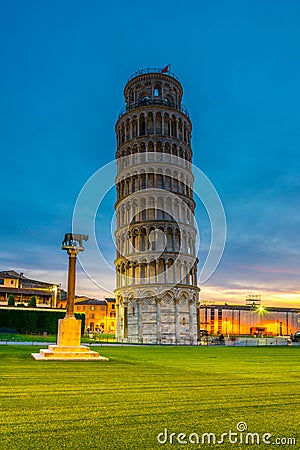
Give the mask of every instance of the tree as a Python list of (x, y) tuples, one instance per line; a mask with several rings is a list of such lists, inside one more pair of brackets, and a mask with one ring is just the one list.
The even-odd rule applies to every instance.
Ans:
[(36, 307), (36, 297), (34, 296), (32, 296), (29, 301), (28, 306), (31, 307)]
[(8, 304), (6, 305), (11, 306), (15, 306), (15, 299), (13, 294), (10, 294), (8, 298)]

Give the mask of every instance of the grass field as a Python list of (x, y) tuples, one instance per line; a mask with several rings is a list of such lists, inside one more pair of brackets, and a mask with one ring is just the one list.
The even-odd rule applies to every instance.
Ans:
[[(246, 432), (257, 433), (261, 436), (265, 433), (272, 433), (271, 442), (276, 438), (294, 438), (298, 441), (296, 445), (280, 444), (276, 448), (300, 448), (299, 423), (300, 412), (299, 375), (300, 348), (292, 347), (245, 348), (223, 347), (103, 347), (99, 353), (110, 358), (110, 362), (38, 362), (31, 359), (30, 351), (38, 351), (38, 347), (0, 346), (0, 381), (1, 430), (0, 449), (11, 450), (58, 450), (62, 449), (79, 450), (97, 449), (106, 450), (173, 448), (221, 448), (225, 449), (274, 448), (274, 445), (262, 444), (258, 445), (234, 444), (225, 439), (223, 444), (201, 444), (202, 433), (215, 433), (218, 441), (222, 433), (230, 431), (237, 432), (237, 423), (246, 422), (248, 430), (237, 434), (244, 439)], [(200, 444), (179, 444), (175, 437), (171, 437), (173, 444), (158, 444), (156, 436), (167, 428), (169, 438), (170, 433), (184, 433), (188, 436), (193, 432), (200, 436)]]
[[(30, 342), (34, 344), (39, 342), (48, 343), (57, 343), (57, 335), (55, 334), (45, 336), (41, 334), (37, 335), (38, 334), (28, 334), (6, 333), (0, 333), (0, 341), (4, 341), (11, 342), (11, 341), (18, 342)], [(110, 342), (115, 342), (115, 335), (109, 334), (95, 334), (91, 339), (88, 335), (84, 335), (81, 339), (81, 342), (86, 343), (104, 342), (102, 343)]]

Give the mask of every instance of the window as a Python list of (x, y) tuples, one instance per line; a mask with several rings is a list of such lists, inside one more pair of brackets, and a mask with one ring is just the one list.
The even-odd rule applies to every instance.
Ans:
[(4, 279), (0, 279), (0, 285), (4, 285)]
[(94, 314), (91, 314), (90, 317), (90, 319), (94, 319)]
[(14, 280), (11, 280), (11, 284), (14, 284)]
[(159, 91), (156, 87), (154, 90), (154, 95), (155, 97), (159, 96)]
[(142, 99), (141, 104), (144, 106), (149, 104), (149, 98), (148, 96), (144, 96)]
[(115, 309), (115, 304), (112, 304), (112, 309)]
[(90, 306), (90, 310), (93, 311), (95, 310), (95, 306)]

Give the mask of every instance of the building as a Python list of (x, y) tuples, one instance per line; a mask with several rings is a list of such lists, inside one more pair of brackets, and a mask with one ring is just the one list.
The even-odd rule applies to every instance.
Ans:
[[(63, 290), (61, 290), (60, 297), (57, 302), (57, 308), (64, 309), (66, 309), (67, 305), (67, 291)], [(76, 296), (75, 294), (75, 302), (78, 301), (88, 300), (89, 298), (90, 297), (82, 296)]]
[(11, 294), (14, 295), (15, 303), (28, 305), (27, 304), (32, 296), (36, 296), (36, 305), (39, 307), (48, 307), (57, 308), (57, 301), (60, 295), (60, 287), (57, 285), (27, 278), (23, 273), (19, 273), (13, 270), (6, 271), (0, 271), (0, 305), (7, 305), (8, 298)]
[(151, 69), (141, 70), (130, 77), (124, 89), (125, 105), (120, 114), (115, 127), (117, 140), (117, 175), (116, 180), (117, 200), (115, 204), (117, 226), (115, 234), (116, 238), (117, 252), (115, 263), (116, 275), (117, 338), (135, 342), (196, 344), (197, 340), (197, 305), (199, 298), (199, 289), (197, 285), (196, 230), (194, 226), (194, 211), (191, 137), (192, 125), (187, 109), (181, 104), (183, 89), (177, 77), (166, 69)]
[(209, 334), (223, 333), (225, 335), (259, 335), (280, 336), (289, 335), (300, 329), (300, 309), (294, 308), (268, 307), (259, 306), (229, 305), (219, 305), (201, 305), (199, 312), (200, 316), (200, 327), (207, 330)]
[(116, 302), (114, 298), (107, 298), (104, 300), (90, 299), (80, 300), (75, 301), (74, 310), (76, 312), (85, 313), (85, 327), (87, 332), (92, 331), (106, 333), (110, 333), (114, 334), (116, 327), (116, 313), (115, 304)]

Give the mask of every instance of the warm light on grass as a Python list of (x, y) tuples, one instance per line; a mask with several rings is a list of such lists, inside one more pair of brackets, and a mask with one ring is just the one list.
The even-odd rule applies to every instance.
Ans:
[[(235, 428), (238, 422), (245, 422), (252, 431), (280, 436), (297, 437), (300, 410), (299, 377), (299, 347), (238, 348), (230, 347), (100, 347), (100, 354), (110, 358), (108, 363), (86, 362), (35, 362), (29, 354), (39, 346), (0, 346), (0, 378), (1, 436), (0, 449), (25, 450), (78, 450), (120, 450), (127, 449), (138, 450), (162, 448), (179, 448), (178, 444), (161, 446), (156, 441), (156, 436), (166, 428), (177, 433), (207, 432), (222, 433)], [(230, 448), (223, 445), (215, 448)]]

